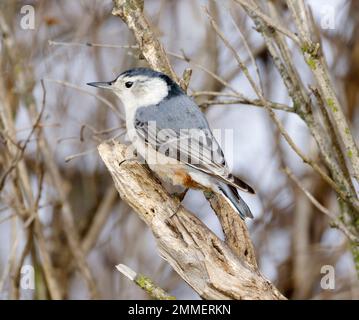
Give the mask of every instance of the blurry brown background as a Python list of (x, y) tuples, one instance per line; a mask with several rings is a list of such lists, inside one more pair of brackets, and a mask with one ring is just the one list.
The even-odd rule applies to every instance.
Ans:
[[(6, 113), (14, 131), (5, 131), (0, 125), (0, 178), (8, 171), (9, 156), (4, 144), (14, 145), (14, 166), (21, 164), (21, 168), (9, 173), (0, 189), (0, 298), (49, 299), (44, 266), (44, 250), (52, 262), (57, 279), (61, 280), (61, 297), (70, 299), (91, 297), (85, 281), (93, 281), (101, 298), (116, 299), (148, 298), (146, 294), (115, 270), (115, 265), (121, 262), (150, 277), (159, 285), (180, 299), (199, 298), (157, 253), (153, 237), (145, 225), (117, 195), (109, 175), (98, 155), (96, 147), (102, 140), (119, 135), (123, 130), (121, 103), (111, 93), (101, 92), (86, 86), (86, 82), (111, 80), (123, 70), (146, 64), (139, 57), (139, 51), (130, 47), (136, 43), (126, 25), (118, 18), (111, 15), (112, 2), (96, 0), (78, 1), (65, 0), (19, 1), (1, 0), (0, 7), (3, 38), (0, 44), (1, 112)], [(203, 7), (207, 7), (235, 48), (246, 59), (250, 72), (256, 73), (234, 23), (240, 26), (257, 60), (265, 94), (270, 100), (290, 105), (285, 87), (252, 23), (240, 8), (231, 1), (147, 0), (145, 4), (146, 14), (167, 52), (176, 72), (181, 75), (186, 66), (193, 69), (189, 91), (203, 107), (212, 128), (234, 128), (234, 147), (224, 153), (233, 154), (232, 170), (249, 180), (258, 192), (256, 196), (244, 196), (256, 218), (248, 223), (261, 270), (287, 298), (318, 299), (359, 298), (359, 289), (353, 259), (346, 240), (341, 232), (330, 227), (327, 217), (316, 209), (281, 169), (287, 165), (322, 204), (333, 211), (339, 210), (335, 195), (325, 183), (296, 156), (279, 135), (268, 115), (262, 108), (240, 104), (206, 104), (207, 97), (201, 91), (229, 92), (227, 88), (208, 73), (218, 75), (245, 96), (254, 98), (254, 94), (232, 55), (211, 29)], [(318, 27), (330, 10), (334, 10), (334, 29), (319, 28), (330, 71), (354, 133), (358, 138), (359, 52), (359, 10), (358, 1), (343, 0), (307, 1), (311, 5)], [(298, 146), (313, 158), (318, 157), (317, 149), (304, 124), (296, 115), (277, 111), (279, 117)], [(69, 231), (59, 212), (65, 206), (73, 218), (93, 279), (86, 279), (86, 268), (77, 271), (66, 235)], [(201, 218), (216, 234), (221, 235), (220, 226), (201, 192), (190, 191), (183, 203)], [(35, 290), (16, 290), (21, 265), (33, 265), (35, 272)], [(21, 29), (21, 7), (28, 4), (35, 8), (35, 30)], [(324, 264), (335, 267), (335, 290), (323, 290), (320, 285)], [(293, 60), (306, 83), (312, 82), (307, 66), (300, 55), (293, 50)], [(272, 1), (278, 8), (283, 20), (290, 24), (290, 14), (281, 1)], [(39, 151), (46, 144), (47, 154)]]

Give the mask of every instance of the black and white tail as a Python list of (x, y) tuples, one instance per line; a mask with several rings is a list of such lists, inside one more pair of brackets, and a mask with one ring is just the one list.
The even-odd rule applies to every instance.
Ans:
[(253, 218), (253, 216), (248, 206), (245, 202), (240, 196), (237, 190), (233, 185), (227, 184), (220, 182), (218, 185), (219, 189), (222, 193), (225, 198), (234, 209), (238, 212), (240, 216), (243, 220), (247, 217), (249, 218)]

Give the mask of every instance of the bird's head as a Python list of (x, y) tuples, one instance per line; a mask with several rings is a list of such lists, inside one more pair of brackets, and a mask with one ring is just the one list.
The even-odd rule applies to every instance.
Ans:
[(114, 80), (107, 82), (98, 82), (86, 83), (92, 86), (111, 90), (120, 98), (126, 109), (131, 108), (136, 108), (159, 104), (162, 100), (167, 99), (175, 95), (184, 94), (177, 84), (166, 75), (148, 68), (134, 68), (122, 73)]

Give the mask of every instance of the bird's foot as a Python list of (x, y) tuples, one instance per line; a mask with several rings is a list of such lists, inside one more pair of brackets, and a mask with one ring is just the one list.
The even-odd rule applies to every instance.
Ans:
[(169, 218), (170, 218), (175, 215), (177, 214), (180, 209), (182, 205), (181, 201), (179, 201), (176, 205), (176, 206), (173, 210)]
[(171, 217), (177, 213), (182, 205), (182, 201), (184, 198), (188, 190), (189, 189), (185, 189), (183, 192), (179, 193), (173, 193), (172, 196), (177, 203), (178, 200), (178, 204), (177, 206), (173, 211), (170, 217)]
[(189, 189), (188, 188), (186, 189), (182, 192), (176, 192), (172, 194), (173, 197), (177, 199), (178, 199), (181, 203), (184, 198), (186, 194)]

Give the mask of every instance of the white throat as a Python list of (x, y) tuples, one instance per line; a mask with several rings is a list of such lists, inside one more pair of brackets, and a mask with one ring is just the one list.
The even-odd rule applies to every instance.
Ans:
[[(126, 92), (126, 89), (118, 95), (122, 101), (125, 109), (126, 117), (126, 123), (133, 121), (135, 113), (138, 108), (155, 105), (161, 102), (168, 94), (168, 87), (167, 83), (163, 80), (159, 78), (153, 78), (143, 83), (139, 83), (133, 90)], [(141, 81), (141, 79), (136, 79), (137, 81)]]
[(135, 109), (146, 106), (155, 105), (162, 101), (168, 94), (168, 87), (167, 83), (163, 80), (158, 78), (147, 79), (146, 83), (141, 83), (141, 78), (135, 80), (140, 82), (130, 91), (126, 93), (126, 90), (119, 95), (124, 105), (125, 109), (130, 109), (135, 108)]
[(128, 91), (127, 92), (125, 88), (121, 93), (117, 93), (122, 102), (124, 106), (126, 117), (126, 125), (128, 131), (134, 131), (134, 119), (137, 109), (143, 107), (154, 105), (159, 103), (167, 97), (169, 89), (167, 84), (164, 80), (159, 78), (143, 79), (139, 76), (134, 79), (135, 84), (133, 89)]

